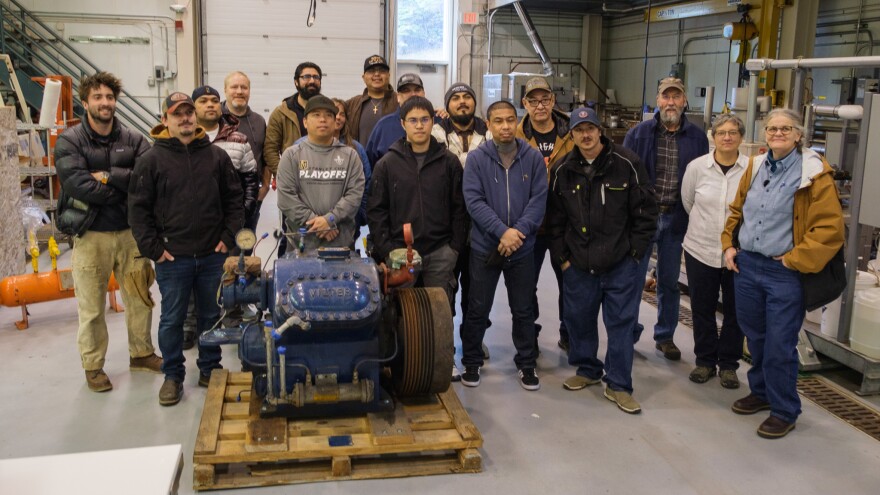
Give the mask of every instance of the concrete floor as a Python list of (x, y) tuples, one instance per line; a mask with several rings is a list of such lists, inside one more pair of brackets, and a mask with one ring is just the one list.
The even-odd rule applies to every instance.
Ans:
[[(723, 390), (717, 378), (700, 386), (686, 379), (694, 364), (692, 330), (679, 325), (675, 340), (684, 352), (681, 362), (668, 362), (653, 347), (649, 330), (637, 345), (634, 367), (634, 396), (643, 406), (642, 415), (626, 415), (603, 397), (601, 385), (572, 393), (562, 388), (562, 381), (573, 372), (557, 345), (555, 287), (548, 265), (540, 282), (542, 315), (541, 356), (538, 362), (542, 389), (537, 392), (525, 392), (516, 381), (505, 290), (500, 285), (487, 338), (492, 357), (483, 371), (481, 386), (474, 389), (453, 385), (484, 439), (482, 473), (365, 481), (351, 481), (225, 491), (230, 494), (443, 493), (661, 493), (694, 494), (819, 493), (876, 494), (880, 488), (880, 443), (806, 400), (796, 429), (785, 439), (770, 441), (757, 437), (755, 430), (765, 415), (739, 416), (729, 411), (730, 404), (749, 390)], [(123, 314), (108, 313), (111, 341), (105, 369), (113, 383), (114, 391), (98, 395), (87, 390), (75, 343), (77, 324), (75, 300), (31, 305), (31, 329), (18, 332), (13, 323), (21, 316), (18, 308), (0, 308), (0, 435), (0, 459), (182, 443), (185, 463), (180, 481), (180, 493), (192, 493), (192, 454), (206, 390), (196, 386), (195, 350), (186, 351), (188, 373), (183, 400), (175, 407), (159, 407), (157, 397), (161, 375), (129, 372)], [(274, 195), (263, 205), (262, 233), (278, 223), (274, 216)], [(653, 306), (642, 303), (640, 320), (650, 329), (657, 315)], [(837, 372), (833, 378), (850, 389), (857, 387), (853, 373)], [(224, 353), (223, 366), (233, 370), (240, 368), (232, 347)], [(69, 250), (60, 259), (61, 266), (70, 266)], [(880, 398), (865, 399), (873, 407), (880, 406)], [(264, 255), (271, 247), (267, 241), (257, 252)], [(745, 363), (738, 373), (745, 382)], [(158, 317), (158, 309), (154, 318), (154, 343)], [(88, 493), (74, 488), (68, 493)]]

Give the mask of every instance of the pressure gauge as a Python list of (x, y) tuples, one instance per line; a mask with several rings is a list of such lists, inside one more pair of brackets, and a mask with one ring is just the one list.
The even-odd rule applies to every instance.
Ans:
[(253, 230), (247, 229), (242, 229), (236, 234), (235, 239), (236, 245), (241, 251), (253, 249), (256, 243), (256, 236)]

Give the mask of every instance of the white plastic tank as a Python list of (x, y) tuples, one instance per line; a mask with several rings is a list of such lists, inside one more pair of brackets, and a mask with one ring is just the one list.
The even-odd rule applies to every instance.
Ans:
[(850, 346), (854, 350), (875, 359), (880, 359), (880, 288), (873, 288), (857, 292), (854, 298), (853, 315), (850, 334)]
[[(840, 315), (840, 310), (841, 302), (839, 297), (821, 309), (821, 331), (823, 334), (833, 338), (837, 338)], [(858, 271), (855, 286), (855, 292), (858, 296), (859, 292), (877, 287), (878, 280), (873, 273), (862, 271)]]

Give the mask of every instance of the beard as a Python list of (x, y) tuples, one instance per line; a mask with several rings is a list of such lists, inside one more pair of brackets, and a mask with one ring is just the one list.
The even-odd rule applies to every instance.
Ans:
[(301, 97), (306, 101), (315, 96), (320, 94), (320, 86), (312, 84), (306, 84), (304, 87), (298, 88)]
[(109, 118), (105, 118), (100, 115), (100, 113), (103, 108), (101, 107), (96, 108), (90, 107), (88, 109), (88, 113), (90, 117), (93, 121), (105, 124), (111, 123), (113, 121), (115, 114), (115, 109), (111, 109)]
[(667, 124), (676, 125), (680, 123), (681, 117), (681, 113), (677, 112), (673, 114), (669, 114), (665, 109), (660, 112), (660, 119), (662, 124), (669, 125)]
[(460, 114), (458, 115), (450, 114), (450, 119), (455, 123), (461, 126), (465, 126), (470, 124), (473, 120), (475, 114), (474, 110), (466, 114)]

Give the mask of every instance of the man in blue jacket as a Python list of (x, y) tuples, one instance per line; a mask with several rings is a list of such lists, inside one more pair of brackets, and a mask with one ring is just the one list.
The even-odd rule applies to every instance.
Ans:
[[(366, 147), (367, 156), (371, 164), (376, 164), (388, 151), (392, 144), (405, 137), (406, 133), (401, 124), (400, 108), (383, 117), (377, 122), (370, 135)], [(416, 96), (425, 97), (423, 82), (417, 74), (407, 73), (401, 76), (397, 83), (397, 99), (400, 106), (411, 97)], [(440, 120), (435, 119), (435, 123)]]
[(480, 385), (480, 370), (483, 364), (482, 344), (499, 276), (504, 274), (512, 316), (512, 338), (517, 352), (514, 358), (521, 386), (527, 390), (539, 390), (540, 384), (535, 368), (538, 352), (535, 335), (535, 318), (532, 299), (535, 287), (535, 278), (533, 253), (537, 232), (543, 221), (548, 191), (547, 172), (542, 155), (522, 140), (515, 137), (517, 124), (516, 109), (509, 101), (497, 101), (487, 108), (488, 126), (493, 138), (468, 154), (464, 171), (463, 188), (465, 203), (472, 219), (470, 268), (471, 284), (468, 312), (461, 327), (464, 372), (461, 381), (465, 386), (474, 387)]
[[(704, 132), (686, 119), (684, 113), (687, 103), (685, 87), (680, 79), (668, 76), (660, 81), (657, 97), (657, 112), (653, 119), (641, 123), (627, 133), (623, 145), (636, 153), (647, 170), (649, 180), (656, 193), (659, 214), (656, 234), (652, 243), (646, 250), (638, 271), (636, 283), (643, 283), (655, 241), (657, 248), (657, 284), (658, 316), (654, 331), (655, 346), (668, 360), (680, 360), (681, 353), (672, 339), (678, 322), (680, 298), (678, 280), (680, 271), (683, 239), (687, 228), (688, 218), (681, 201), (681, 183), (687, 164), (696, 158), (708, 153), (708, 140)], [(635, 337), (637, 342), (642, 330), (642, 326), (636, 322)]]

